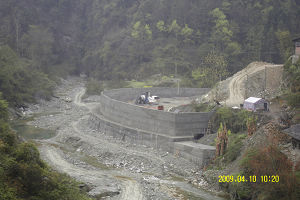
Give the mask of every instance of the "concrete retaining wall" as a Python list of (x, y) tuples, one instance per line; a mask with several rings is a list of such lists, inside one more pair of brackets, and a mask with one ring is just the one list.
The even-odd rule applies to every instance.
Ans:
[(190, 97), (203, 95), (209, 91), (208, 89), (181, 88), (178, 96), (176, 88), (143, 88), (139, 89), (125, 88), (106, 91), (102, 92), (99, 109), (99, 113), (90, 115), (88, 122), (91, 128), (105, 134), (112, 136), (117, 139), (123, 140), (135, 144), (144, 145), (170, 152), (183, 157), (197, 163), (200, 167), (208, 163), (210, 159), (214, 157), (215, 149), (214, 147), (198, 144), (191, 141), (195, 135), (205, 132), (212, 113), (174, 113), (151, 109), (129, 103), (133, 101), (139, 95), (149, 90), (151, 94), (160, 96), (161, 98), (182, 97)]
[(132, 101), (139, 95), (147, 91), (151, 91), (151, 94), (157, 95), (163, 98), (178, 97), (190, 97), (207, 93), (210, 89), (186, 88), (181, 88), (178, 96), (176, 88), (142, 88), (138, 89), (130, 88), (125, 88), (123, 89), (119, 89), (106, 91), (102, 92), (100, 111), (106, 119), (130, 127), (139, 129), (144, 131), (157, 133), (157, 134), (169, 136), (193, 136), (197, 134), (204, 133), (207, 127), (208, 121), (212, 113), (175, 113), (156, 110), (146, 108), (128, 103), (128, 101)]
[(122, 140), (134, 144), (143, 145), (157, 149), (160, 149), (174, 154), (175, 155), (183, 157), (197, 164), (201, 167), (205, 166), (214, 156), (215, 152), (215, 148), (210, 146), (189, 142), (181, 141), (183, 142), (178, 141), (178, 138), (161, 135), (154, 133), (132, 128), (110, 121), (102, 117), (91, 114), (88, 121), (89, 127), (95, 130), (110, 136), (112, 136), (116, 139)]

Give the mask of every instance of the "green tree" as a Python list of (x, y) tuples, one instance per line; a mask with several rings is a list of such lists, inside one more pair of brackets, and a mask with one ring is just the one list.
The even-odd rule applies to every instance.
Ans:
[(29, 57), (33, 60), (33, 63), (36, 68), (44, 72), (48, 73), (52, 70), (49, 68), (51, 64), (53, 55), (52, 49), (53, 47), (54, 39), (52, 33), (50, 32), (46, 29), (39, 26), (31, 25), (29, 30), (28, 33), (23, 36), (23, 40), (25, 44), (27, 47), (26, 52)]
[(193, 29), (189, 28), (187, 24), (185, 24), (185, 27), (181, 30), (181, 34), (186, 38), (191, 36), (193, 32)]
[(8, 103), (4, 100), (2, 98), (2, 94), (0, 91), (0, 120), (7, 121), (8, 117), (8, 111), (7, 113)]
[(142, 22), (138, 21), (133, 25), (133, 29), (131, 33), (131, 36), (136, 39), (140, 38), (141, 33), (140, 26), (141, 28), (141, 23)]
[(233, 33), (230, 27), (228, 20), (227, 21), (226, 16), (219, 8), (215, 8), (212, 12), (211, 10), (211, 15), (213, 16), (215, 24), (212, 35), (211, 39), (216, 45), (216, 46), (220, 48), (220, 50), (223, 50), (231, 40), (233, 36)]
[(177, 20), (173, 20), (172, 22), (168, 27), (168, 33), (173, 33), (175, 36), (177, 40), (177, 38), (178, 34), (179, 35), (181, 28), (177, 23)]
[(191, 41), (191, 39), (190, 39), (194, 31), (193, 29), (189, 28), (187, 24), (186, 23), (184, 28), (183, 29), (182, 27), (181, 34), (184, 38), (184, 42), (187, 43)]
[(39, 72), (35, 69), (32, 69), (28, 64), (21, 61), (19, 59), (11, 48), (7, 46), (0, 46), (0, 90), (3, 94), (4, 97), (10, 104), (19, 106), (26, 102), (33, 102), (35, 99), (35, 97), (44, 98), (48, 98), (52, 94), (52, 90), (54, 86), (53, 81), (49, 80), (48, 76), (43, 73)]
[(283, 31), (279, 30), (276, 32), (276, 36), (279, 42), (277, 44), (280, 51), (280, 54), (283, 60), (287, 60), (292, 54), (293, 48), (292, 40), (290, 34), (290, 32), (286, 30), (287, 31)]
[(147, 39), (150, 40), (152, 39), (152, 32), (150, 28), (149, 24), (146, 24), (144, 28), (145, 30), (145, 34)]
[(161, 32), (166, 32), (167, 31), (167, 27), (166, 29), (165, 24), (163, 20), (159, 20), (156, 24), (157, 29)]

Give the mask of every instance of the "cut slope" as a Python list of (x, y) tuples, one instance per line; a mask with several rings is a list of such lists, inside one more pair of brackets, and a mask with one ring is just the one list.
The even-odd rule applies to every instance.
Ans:
[[(245, 81), (247, 80), (247, 74), (249, 79), (250, 78), (252, 74), (253, 74), (257, 72), (262, 71), (268, 68), (282, 68), (283, 65), (276, 65), (268, 63), (254, 62), (250, 64), (244, 69), (234, 75), (229, 83), (229, 96), (227, 100), (226, 98), (226, 103), (230, 106), (236, 106), (242, 103), (243, 103), (244, 98), (246, 93)], [(265, 84), (263, 80), (261, 84)]]
[[(243, 103), (245, 97), (250, 95), (258, 97), (262, 97), (262, 92), (266, 84), (268, 91), (273, 91), (278, 90), (278, 85), (280, 85), (282, 74), (283, 65), (277, 65), (269, 63), (261, 62), (252, 62), (247, 67), (240, 71), (223, 81), (218, 84), (220, 88), (216, 89), (216, 88), (209, 92), (209, 93), (201, 100), (205, 102), (210, 101), (217, 99), (228, 106), (238, 106)], [(265, 74), (264, 70), (266, 70), (266, 82), (265, 79)], [(248, 85), (245, 84), (247, 80), (248, 75)], [(249, 92), (251, 91), (258, 91), (256, 92)], [(256, 84), (252, 84), (253, 81)]]

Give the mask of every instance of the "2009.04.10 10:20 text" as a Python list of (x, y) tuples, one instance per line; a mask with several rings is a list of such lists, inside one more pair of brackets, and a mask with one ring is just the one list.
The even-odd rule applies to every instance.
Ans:
[(225, 182), (229, 183), (232, 182), (248, 182), (255, 183), (259, 181), (262, 183), (278, 183), (279, 181), (279, 176), (277, 175), (266, 175), (258, 177), (255, 175), (247, 177), (246, 177), (242, 175), (235, 176), (231, 175), (220, 175), (218, 180), (220, 183)]

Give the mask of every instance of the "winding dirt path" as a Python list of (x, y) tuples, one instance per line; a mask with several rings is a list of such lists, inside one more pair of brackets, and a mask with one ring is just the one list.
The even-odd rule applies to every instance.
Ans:
[[(103, 190), (103, 188), (109, 188), (108, 183), (116, 182), (120, 182), (121, 192), (120, 196), (116, 199), (129, 200), (141, 200), (145, 199), (140, 185), (136, 180), (129, 178), (128, 179), (122, 178), (117, 178), (120, 176), (120, 172), (112, 170), (107, 171), (97, 170), (88, 169), (80, 167), (70, 163), (62, 157), (63, 152), (56, 148), (48, 142), (42, 142), (41, 153), (45, 159), (49, 162), (51, 166), (61, 172), (66, 173), (86, 183), (92, 183), (93, 186), (95, 186), (91, 192), (99, 190)], [(74, 100), (74, 104), (87, 108), (91, 113), (92, 108), (88, 106), (80, 100), (85, 93), (85, 88), (80, 88), (79, 92), (75, 96)], [(87, 116), (88, 112), (87, 114), (80, 118), (75, 121), (71, 122), (71, 126), (76, 133), (80, 136), (80, 131), (77, 127), (77, 125), (82, 118)], [(96, 145), (94, 144), (97, 143), (97, 139), (95, 137), (88, 135), (84, 136), (90, 141), (94, 142), (90, 144)]]
[[(154, 197), (151, 199), (175, 199), (174, 194), (169, 192), (162, 187), (179, 188), (183, 191), (185, 191), (200, 199), (211, 200), (219, 200), (223, 199), (204, 190), (194, 188), (186, 181), (168, 181), (169, 177), (157, 178), (166, 171), (160, 168), (168, 166), (168, 160), (163, 159), (160, 155), (150, 151), (142, 151), (138, 148), (128, 148), (113, 141), (112, 142), (106, 138), (99, 137), (99, 133), (90, 130), (86, 130), (86, 123), (91, 113), (94, 114), (99, 104), (95, 102), (91, 103), (85, 103), (81, 100), (85, 93), (85, 89), (82, 85), (73, 89), (68, 88), (69, 93), (66, 95), (72, 97), (73, 103), (64, 103), (60, 108), (64, 109), (68, 108), (64, 115), (57, 119), (67, 119), (57, 127), (57, 136), (47, 140), (39, 140), (39, 147), (42, 158), (46, 160), (52, 168), (62, 172), (68, 174), (72, 177), (87, 184), (92, 189), (88, 194), (95, 196), (108, 192), (108, 193), (115, 192), (109, 199), (114, 200), (143, 200), (149, 197)], [(134, 157), (135, 161), (141, 159), (144, 163), (151, 163), (151, 167), (155, 168), (152, 174), (135, 173), (135, 169), (131, 170), (126, 169), (122, 170), (122, 168), (105, 170), (95, 167), (81, 160), (82, 156), (88, 156), (98, 162), (94, 155), (98, 152), (102, 153), (115, 154), (120, 154), (127, 156), (124, 158), (129, 160)], [(145, 190), (145, 180), (150, 177)], [(131, 166), (139, 166), (138, 162)], [(53, 104), (53, 108), (59, 105)], [(72, 142), (73, 137), (76, 141)], [(81, 146), (75, 146), (80, 143)], [(154, 179), (151, 178), (153, 175)]]

